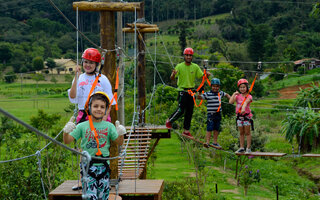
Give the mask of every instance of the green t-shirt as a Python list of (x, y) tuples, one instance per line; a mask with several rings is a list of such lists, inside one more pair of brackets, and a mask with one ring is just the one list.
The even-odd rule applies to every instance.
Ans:
[[(96, 129), (98, 136), (99, 143), (99, 147), (101, 152), (104, 157), (109, 156), (110, 139), (111, 140), (113, 141), (117, 139), (118, 135), (118, 134), (115, 127), (112, 123), (106, 121), (102, 121), (100, 122), (93, 122), (93, 124)], [(81, 148), (86, 151), (92, 156), (96, 156), (95, 155), (97, 151), (97, 145), (96, 141), (94, 137), (94, 132), (92, 132), (90, 128), (89, 121), (85, 121), (77, 125), (76, 128), (69, 134), (77, 140), (81, 138)], [(109, 159), (108, 162), (109, 164)]]
[(189, 66), (185, 64), (185, 62), (178, 64), (175, 68), (175, 69), (177, 72), (175, 76), (176, 77), (178, 78), (177, 84), (178, 86), (178, 90), (181, 91), (185, 88), (194, 88), (195, 86), (195, 79), (197, 78), (201, 78), (203, 75), (203, 73), (198, 65), (194, 63), (191, 63)]

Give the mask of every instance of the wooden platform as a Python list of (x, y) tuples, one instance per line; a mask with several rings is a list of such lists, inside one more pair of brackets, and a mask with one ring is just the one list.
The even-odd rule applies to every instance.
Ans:
[(241, 155), (248, 156), (255, 156), (270, 157), (282, 157), (288, 154), (284, 153), (280, 153), (268, 152), (252, 152), (250, 153), (236, 153), (236, 155), (241, 156)]
[[(123, 200), (130, 199), (143, 199), (161, 200), (164, 187), (164, 180), (124, 180), (119, 183), (118, 195), (120, 195)], [(67, 180), (55, 189), (49, 193), (49, 199), (52, 200), (72, 199), (73, 200), (77, 199), (81, 199), (82, 191), (73, 191), (72, 186), (76, 185), (78, 181), (76, 180)], [(110, 194), (115, 194), (116, 192), (114, 186), (111, 190)], [(132, 194), (133, 195), (138, 195), (133, 198)]]
[(315, 157), (320, 158), (320, 154), (303, 154), (302, 157)]

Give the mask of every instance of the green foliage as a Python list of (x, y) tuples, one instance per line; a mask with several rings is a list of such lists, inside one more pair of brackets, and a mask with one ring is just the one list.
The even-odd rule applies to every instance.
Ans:
[(56, 63), (55, 62), (52, 58), (48, 58), (46, 61), (46, 65), (49, 69), (53, 70), (52, 69), (56, 67)]
[(181, 54), (183, 54), (183, 50), (186, 48), (187, 44), (186, 37), (187, 37), (187, 33), (188, 23), (187, 23), (183, 21), (182, 22), (178, 22), (177, 25), (178, 30), (179, 28), (179, 43), (181, 50)]
[[(209, 78), (218, 78), (221, 80), (221, 84), (220, 89), (221, 90), (227, 93), (231, 96), (238, 88), (237, 87), (237, 81), (241, 78), (243, 77), (243, 72), (236, 67), (227, 63), (220, 63), (215, 67), (218, 68), (211, 72), (213, 76)], [(229, 116), (233, 115), (234, 113), (234, 109), (233, 105), (223, 103), (222, 106), (223, 114)]]
[(13, 55), (12, 48), (10, 44), (11, 43), (4, 42), (0, 42), (0, 62), (4, 63), (4, 64), (8, 62), (12, 57)]
[(303, 107), (305, 108), (310, 106), (312, 108), (320, 108), (320, 86), (318, 86), (314, 83), (312, 83), (312, 87), (310, 88), (305, 89), (301, 90), (300, 91), (294, 103), (294, 106), (299, 107)]
[(243, 186), (245, 191), (245, 195), (247, 195), (247, 192), (248, 188), (251, 184), (260, 182), (261, 178), (260, 172), (259, 169), (254, 168), (251, 163), (251, 159), (249, 156), (249, 164), (248, 162), (245, 166), (241, 166), (240, 168), (239, 175), (239, 184)]
[(32, 61), (33, 68), (36, 70), (42, 70), (44, 67), (44, 63), (43, 58), (38, 56), (39, 57), (35, 57)]
[(32, 79), (34, 80), (38, 83), (40, 81), (45, 80), (45, 78), (43, 74), (32, 74)]
[(298, 109), (296, 112), (288, 114), (286, 119), (283, 120), (282, 125), (282, 133), (285, 134), (286, 139), (290, 142), (293, 142), (293, 138), (296, 137), (297, 141), (299, 144), (302, 152), (310, 151), (313, 149), (311, 148), (316, 148), (320, 145), (319, 141), (320, 123), (320, 113), (318, 112), (314, 112), (313, 110), (309, 109)]
[(266, 51), (266, 43), (269, 37), (271, 37), (270, 33), (271, 31), (267, 25), (261, 24), (262, 25), (252, 26), (251, 26), (250, 30), (250, 34), (248, 44), (248, 51), (250, 56), (253, 61), (259, 61), (264, 60)]
[(4, 77), (5, 82), (8, 83), (13, 83), (17, 78), (16, 74), (13, 72), (7, 72)]

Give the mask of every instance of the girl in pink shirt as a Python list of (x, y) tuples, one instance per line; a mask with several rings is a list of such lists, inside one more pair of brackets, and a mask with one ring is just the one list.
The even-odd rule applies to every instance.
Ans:
[[(250, 104), (252, 101), (252, 97), (249, 93), (249, 89), (248, 82), (246, 79), (240, 79), (237, 85), (239, 89), (240, 93), (238, 91), (234, 92), (229, 101), (230, 104), (236, 103), (237, 125), (240, 132), (240, 147), (237, 151), (236, 153), (251, 153), (251, 133), (250, 131), (252, 114), (250, 108)], [(244, 147), (245, 135), (247, 139), (247, 147), (245, 151)]]

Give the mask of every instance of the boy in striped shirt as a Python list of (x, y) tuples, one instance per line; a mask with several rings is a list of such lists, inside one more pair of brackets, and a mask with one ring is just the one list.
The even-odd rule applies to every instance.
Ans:
[(211, 81), (211, 90), (207, 92), (206, 92), (199, 96), (202, 99), (207, 100), (207, 122), (206, 143), (207, 148), (209, 145), (212, 132), (213, 132), (213, 141), (212, 145), (218, 148), (222, 148), (221, 147), (217, 142), (219, 133), (221, 117), (221, 109), (222, 111), (221, 104), (221, 98), (225, 96), (229, 99), (230, 99), (230, 95), (222, 91), (219, 91), (220, 87), (221, 84), (219, 79), (214, 77)]

